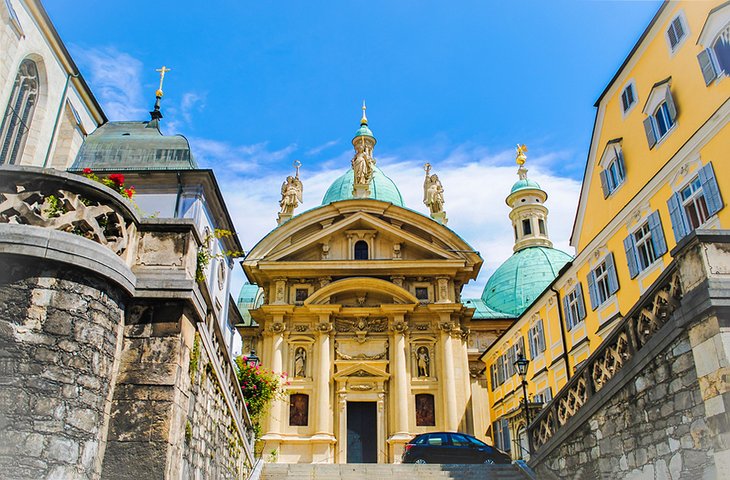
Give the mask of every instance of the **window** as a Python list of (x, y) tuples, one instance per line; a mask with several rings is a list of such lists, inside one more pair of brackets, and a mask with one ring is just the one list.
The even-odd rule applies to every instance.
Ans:
[(581, 321), (585, 318), (586, 314), (581, 284), (579, 282), (574, 289), (563, 298), (563, 304), (567, 328), (570, 330), (576, 326)]
[(542, 219), (538, 219), (539, 233), (542, 235), (546, 235), (545, 221)]
[(38, 71), (35, 63), (30, 60), (24, 60), (20, 65), (2, 121), (0, 128), (0, 163), (9, 164), (19, 163), (28, 133), (38, 95), (39, 86)]
[(626, 176), (624, 160), (621, 145), (622, 138), (616, 138), (607, 142), (606, 146), (599, 162), (600, 170), (600, 180), (604, 198), (606, 198), (614, 192), (623, 182)]
[(358, 240), (355, 244), (354, 249), (354, 260), (366, 260), (369, 258), (368, 253), (368, 245), (366, 241), (362, 240)]
[(671, 196), (667, 202), (676, 242), (678, 242), (689, 233), (703, 224), (724, 206), (711, 162), (699, 169), (697, 177), (693, 178), (687, 185)]
[(651, 149), (671, 131), (672, 127), (676, 124), (677, 114), (677, 108), (670, 90), (671, 77), (656, 84), (652, 90), (647, 101), (644, 112), (647, 116), (643, 122), (649, 148)]
[(448, 445), (448, 441), (447, 434), (443, 433), (433, 433), (428, 436), (428, 444), (438, 446), (444, 445)]
[(624, 244), (631, 278), (635, 277), (667, 252), (667, 247), (663, 231), (659, 212), (655, 211), (648, 218), (647, 222), (642, 225), (634, 232), (629, 234), (624, 240)]
[(509, 427), (507, 419), (501, 419), (494, 422), (493, 425), (494, 436), (493, 441), (497, 448), (508, 453), (511, 449), (511, 443), (510, 438)]
[(428, 301), (429, 297), (428, 292), (428, 288), (426, 287), (416, 287), (415, 290), (415, 295), (418, 300)]
[(605, 302), (619, 289), (613, 254), (609, 252), (609, 255), (594, 269), (588, 274), (587, 281), (589, 289), (589, 293), (591, 304), (593, 311)]
[(529, 235), (532, 233), (531, 228), (531, 224), (529, 219), (522, 220), (523, 235)]
[(553, 397), (552, 395), (552, 391), (550, 387), (549, 387), (535, 395), (535, 400), (536, 402), (540, 402), (544, 404), (546, 404), (551, 401)]
[(529, 329), (528, 336), (529, 345), (531, 356), (534, 358), (541, 354), (546, 349), (545, 342), (543, 323), (542, 319), (539, 319), (532, 328)]
[(308, 289), (304, 288), (297, 288), (295, 291), (295, 301), (298, 302), (303, 302), (307, 299), (308, 295)]
[(622, 92), (621, 96), (621, 100), (622, 110), (625, 114), (636, 101), (636, 95), (635, 97), (634, 87), (633, 83), (629, 83)]
[(469, 447), (471, 444), (470, 440), (466, 437), (462, 435), (453, 433), (449, 435), (451, 436), (451, 441), (453, 446), (462, 447)]
[(670, 47), (673, 53), (684, 38), (686, 33), (686, 29), (683, 22), (682, 17), (678, 15), (678, 16), (673, 19), (668, 28), (666, 32)]

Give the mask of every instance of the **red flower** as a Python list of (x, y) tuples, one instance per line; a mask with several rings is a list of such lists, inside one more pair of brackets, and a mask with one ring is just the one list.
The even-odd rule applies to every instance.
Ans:
[(84, 175), (88, 175), (93, 173), (91, 169), (92, 168), (87, 167), (83, 169), (83, 173)]
[(124, 175), (122, 174), (110, 174), (108, 177), (111, 181), (115, 183), (116, 185), (121, 186), (124, 184)]
[(131, 199), (134, 196), (135, 192), (135, 188), (132, 186), (124, 190), (124, 192), (125, 196)]

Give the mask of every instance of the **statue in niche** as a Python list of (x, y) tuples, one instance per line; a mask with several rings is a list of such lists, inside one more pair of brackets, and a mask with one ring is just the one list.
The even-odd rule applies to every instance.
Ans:
[(430, 377), (430, 358), (428, 348), (424, 346), (420, 346), (417, 351), (417, 377)]
[(295, 364), (294, 366), (295, 378), (302, 378), (306, 377), (306, 350), (302, 347), (298, 347), (295, 351)]

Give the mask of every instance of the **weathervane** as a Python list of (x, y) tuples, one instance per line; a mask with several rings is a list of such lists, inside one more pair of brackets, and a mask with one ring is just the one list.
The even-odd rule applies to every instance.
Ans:
[(162, 90), (165, 74), (167, 72), (171, 71), (170, 69), (163, 65), (161, 68), (155, 70), (160, 73), (160, 81), (158, 90), (156, 92), (156, 96), (158, 97), (162, 97), (163, 95), (163, 90)]

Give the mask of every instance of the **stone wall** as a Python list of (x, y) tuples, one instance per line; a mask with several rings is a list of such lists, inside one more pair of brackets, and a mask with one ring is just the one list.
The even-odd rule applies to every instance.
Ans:
[(559, 447), (554, 449), (536, 468), (537, 473), (545, 478), (582, 478), (689, 479), (716, 478), (710, 433), (705, 422), (705, 413), (688, 333), (684, 332), (655, 358), (575, 431)]
[(108, 420), (116, 358), (120, 349), (120, 336), (124, 309), (123, 296), (114, 285), (90, 273), (74, 271), (65, 265), (47, 262), (41, 265), (37, 259), (1, 255), (0, 262), (0, 466), (3, 478), (21, 479), (56, 478), (99, 478), (100, 464), (105, 445), (105, 426)]

